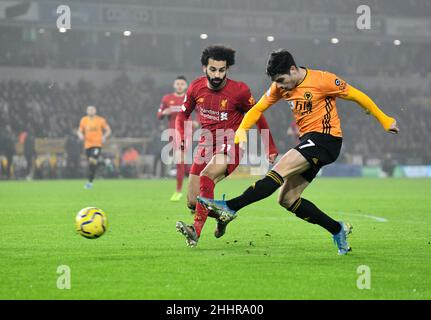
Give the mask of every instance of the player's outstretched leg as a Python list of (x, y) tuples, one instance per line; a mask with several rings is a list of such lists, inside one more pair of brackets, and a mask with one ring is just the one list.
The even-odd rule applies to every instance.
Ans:
[(326, 214), (310, 201), (301, 197), (302, 193), (308, 186), (313, 179), (315, 171), (312, 176), (309, 170), (303, 174), (294, 175), (287, 179), (280, 190), (278, 201), (280, 205), (296, 215), (299, 218), (309, 223), (318, 225), (330, 232), (339, 250), (339, 254), (345, 254), (350, 250), (347, 241), (347, 236), (351, 231), (351, 226), (335, 220)]
[(236, 212), (245, 206), (263, 199), (274, 193), (283, 183), (283, 178), (275, 171), (271, 170), (263, 179), (259, 180), (251, 186), (240, 196), (227, 201), (223, 200), (215, 200), (202, 197), (198, 197), (198, 202), (205, 206), (208, 209), (213, 211), (220, 216), (219, 219), (223, 222), (230, 222), (237, 216)]
[(352, 251), (347, 242), (347, 235), (351, 233), (352, 227), (349, 223), (346, 223), (332, 219), (331, 217), (327, 215), (318, 208), (311, 202), (303, 198), (299, 198), (287, 209), (293, 213), (299, 218), (310, 223), (319, 225), (325, 229), (332, 234), (334, 241), (338, 248), (338, 254), (342, 255), (347, 254), (348, 251)]

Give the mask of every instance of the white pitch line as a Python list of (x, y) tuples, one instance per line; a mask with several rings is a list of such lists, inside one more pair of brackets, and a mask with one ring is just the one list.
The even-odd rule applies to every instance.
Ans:
[(337, 214), (346, 215), (359, 216), (369, 218), (375, 220), (379, 222), (388, 222), (388, 220), (384, 218), (371, 215), (363, 214), (346, 213), (344, 212), (337, 212)]

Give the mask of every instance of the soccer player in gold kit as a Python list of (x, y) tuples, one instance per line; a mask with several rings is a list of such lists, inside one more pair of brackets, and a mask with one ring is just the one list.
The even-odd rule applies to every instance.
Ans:
[(242, 145), (247, 141), (246, 133), (256, 122), (267, 109), (281, 99), (286, 100), (294, 116), (299, 129), (300, 137), (300, 144), (286, 152), (265, 177), (251, 186), (240, 196), (230, 200), (215, 200), (198, 197), (198, 201), (208, 209), (219, 215), (219, 219), (226, 222), (233, 220), (237, 215), (237, 211), (250, 204), (268, 197), (281, 187), (278, 199), (279, 204), (300, 218), (310, 223), (319, 225), (331, 233), (338, 248), (338, 254), (345, 255), (351, 250), (346, 238), (352, 228), (350, 224), (340, 221), (336, 221), (324, 213), (311, 202), (301, 197), (302, 193), (315, 177), (322, 166), (327, 165), (335, 161), (339, 155), (342, 143), (342, 132), (336, 106), (336, 98), (354, 101), (376, 118), (387, 132), (396, 133), (400, 132), (396, 120), (382, 112), (378, 107), (367, 95), (350, 85), (334, 74), (325, 71), (315, 70), (297, 66), (292, 56), (287, 50), (281, 49), (271, 53), (267, 66), (267, 75), (272, 79), (272, 85), (255, 106), (249, 110), (236, 132), (235, 143)]

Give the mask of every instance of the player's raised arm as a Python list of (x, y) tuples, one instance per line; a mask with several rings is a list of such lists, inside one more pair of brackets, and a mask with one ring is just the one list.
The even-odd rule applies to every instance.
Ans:
[(254, 125), (258, 122), (262, 115), (265, 110), (266, 110), (280, 99), (281, 97), (279, 90), (274, 83), (273, 83), (266, 93), (245, 115), (239, 127), (236, 132), (235, 137), (235, 143), (238, 144), (247, 141), (247, 131)]
[(352, 101), (354, 101), (357, 103), (368, 112), (374, 116), (379, 122), (385, 130), (394, 133), (398, 133), (399, 129), (395, 119), (385, 114), (374, 102), (370, 97), (361, 91), (351, 86), (350, 85), (346, 96), (341, 98)]
[(379, 122), (385, 130), (394, 133), (398, 133), (399, 131), (397, 124), (395, 119), (387, 115), (375, 104), (373, 100), (364, 93), (359, 90), (348, 84), (343, 80), (338, 77), (334, 74), (328, 72), (324, 72), (322, 82), (324, 90), (330, 95), (338, 97), (342, 99), (347, 100), (353, 101), (357, 103), (369, 113), (373, 115)]

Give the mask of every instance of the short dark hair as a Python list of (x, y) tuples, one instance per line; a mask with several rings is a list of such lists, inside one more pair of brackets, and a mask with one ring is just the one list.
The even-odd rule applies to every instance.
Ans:
[(267, 67), (266, 72), (269, 77), (273, 77), (278, 74), (290, 74), (290, 68), (293, 66), (297, 67), (297, 66), (290, 52), (285, 49), (279, 49), (271, 53), (267, 63)]
[(185, 76), (183, 75), (179, 75), (174, 79), (177, 80), (183, 80), (187, 82), (187, 80)]
[(226, 61), (226, 65), (228, 68), (231, 66), (235, 64), (235, 50), (225, 45), (212, 45), (207, 47), (203, 50), (201, 58), (201, 62), (203, 66), (207, 66), (208, 65), (208, 61), (210, 58), (217, 61)]

